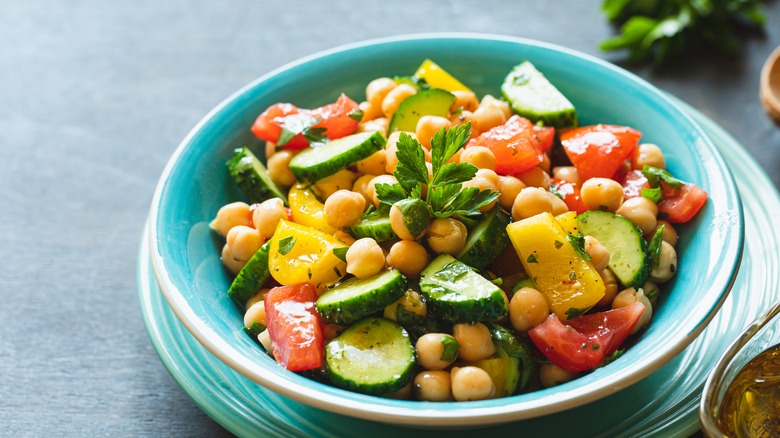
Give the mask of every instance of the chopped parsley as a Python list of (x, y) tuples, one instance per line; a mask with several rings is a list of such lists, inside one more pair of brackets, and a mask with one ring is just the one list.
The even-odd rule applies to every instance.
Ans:
[(282, 255), (287, 255), (293, 248), (296, 242), (296, 238), (292, 236), (289, 236), (284, 238), (280, 239), (278, 252)]

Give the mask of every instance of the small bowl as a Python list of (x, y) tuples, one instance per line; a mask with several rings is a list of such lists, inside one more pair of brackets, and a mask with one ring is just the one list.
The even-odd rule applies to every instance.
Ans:
[[(229, 97), (203, 118), (180, 144), (164, 170), (157, 187), (150, 212), (149, 236), (152, 264), (158, 283), (173, 311), (195, 338), (219, 359), (248, 378), (280, 394), (324, 410), (380, 422), (427, 427), (452, 427), (496, 424), (549, 414), (585, 404), (616, 392), (651, 374), (681, 352), (705, 327), (726, 298), (733, 282), (742, 252), (744, 224), (736, 185), (721, 156), (703, 130), (663, 93), (641, 79), (604, 61), (558, 46), (510, 37), (467, 34), (436, 34), (403, 36), (348, 45), (305, 58), (268, 73)], [(653, 320), (641, 339), (616, 361), (566, 384), (512, 397), (463, 403), (430, 403), (389, 399), (364, 395), (321, 384), (283, 369), (242, 332), (242, 313), (226, 292), (231, 281), (220, 261), (221, 240), (207, 226), (222, 205), (243, 198), (226, 172), (225, 164), (236, 147), (245, 145), (262, 154), (262, 147), (248, 130), (257, 115), (270, 105), (281, 101), (312, 108), (335, 100), (341, 92), (362, 100), (366, 84), (376, 77), (411, 74), (425, 57), (433, 59), (479, 94), (500, 95), (500, 83), (513, 66), (528, 58), (576, 105), (582, 124), (611, 123), (631, 126), (644, 132), (643, 141), (656, 143), (664, 150), (668, 169), (680, 179), (694, 182), (709, 192), (709, 200), (693, 221), (678, 227), (680, 238), (677, 249), (680, 256), (677, 278), (664, 286)]]
[(751, 323), (727, 349), (719, 359), (706, 380), (700, 404), (699, 413), (703, 432), (708, 436), (714, 438), (723, 438), (727, 436), (723, 430), (724, 426), (720, 418), (723, 411), (723, 402), (729, 388), (737, 375), (747, 363), (766, 350), (780, 344), (780, 301), (767, 310)]

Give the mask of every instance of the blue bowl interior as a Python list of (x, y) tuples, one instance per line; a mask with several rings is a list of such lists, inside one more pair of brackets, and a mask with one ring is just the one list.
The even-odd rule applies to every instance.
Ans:
[(168, 293), (177, 294), (186, 304), (178, 316), (196, 320), (205, 337), (218, 340), (224, 353), (253, 364), (264, 377), (294, 391), (317, 392), (319, 398), (331, 396), (382, 409), (397, 408), (420, 415), (418, 402), (379, 399), (332, 388), (282, 370), (241, 331), (242, 313), (226, 293), (230, 280), (219, 259), (222, 240), (209, 230), (208, 223), (223, 204), (242, 199), (223, 166), (237, 146), (247, 146), (263, 157), (262, 145), (248, 130), (257, 115), (270, 105), (281, 101), (312, 108), (333, 101), (342, 92), (359, 101), (365, 98), (365, 85), (376, 77), (412, 74), (424, 58), (431, 58), (479, 94), (500, 95), (500, 83), (513, 66), (528, 58), (576, 105), (582, 125), (601, 123), (629, 125), (644, 133), (642, 141), (656, 143), (664, 150), (669, 170), (678, 178), (696, 183), (709, 193), (710, 199), (694, 221), (679, 227), (679, 271), (674, 280), (664, 286), (651, 324), (641, 340), (616, 362), (564, 385), (506, 399), (457, 404), (425, 404), (425, 415), (464, 409), (475, 415), (487, 414), (483, 408), (522, 409), (562, 403), (591, 393), (604, 395), (645, 376), (680, 352), (703, 328), (726, 297), (741, 253), (743, 223), (740, 203), (733, 179), (711, 142), (698, 127), (658, 90), (612, 65), (560, 48), (528, 41), (491, 36), (451, 35), (405, 37), (354, 45), (310, 57), (270, 73), (231, 96), (207, 116), (184, 141), (162, 179), (153, 208), (152, 225), (157, 231), (152, 246), (169, 283)]

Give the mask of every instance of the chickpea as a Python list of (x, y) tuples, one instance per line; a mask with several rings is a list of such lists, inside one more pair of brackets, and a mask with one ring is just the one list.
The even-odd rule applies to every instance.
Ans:
[(495, 170), (496, 164), (496, 159), (494, 153), (489, 148), (482, 146), (471, 146), (465, 149), (464, 149), (460, 157), (460, 163), (468, 163), (475, 166), (479, 169), (484, 169)]
[(382, 101), (381, 104), (382, 111), (387, 118), (391, 119), (401, 103), (407, 98), (417, 93), (417, 89), (413, 86), (408, 84), (401, 84), (396, 86), (388, 92)]
[(248, 261), (262, 245), (264, 241), (260, 234), (254, 227), (240, 225), (232, 228), (228, 233), (227, 238), (227, 244), (234, 259), (242, 261)]
[(530, 169), (517, 175), (518, 178), (523, 181), (523, 183), (530, 187), (539, 187), (549, 191), (551, 184), (551, 179), (548, 173), (543, 169), (539, 167), (534, 167)]
[(454, 325), (453, 330), (453, 337), (457, 340), (459, 345), (458, 354), (459, 358), (466, 361), (472, 362), (484, 359), (495, 353), (495, 348), (489, 330), (483, 323), (478, 322), (473, 324), (463, 323)]
[(436, 371), (424, 371), (417, 374), (414, 379), (414, 392), (418, 400), (425, 401), (448, 401), (452, 399), (451, 382), (450, 372), (438, 370)]
[(263, 301), (265, 293), (266, 293), (270, 290), (266, 288), (260, 290), (247, 300), (245, 304), (245, 309), (249, 309), (252, 305), (258, 302)]
[(471, 91), (461, 90), (456, 90), (451, 92), (455, 97), (455, 101), (452, 107), (452, 111), (453, 110), (461, 109), (467, 111), (475, 111), (479, 106), (479, 101), (475, 93)]
[[(479, 169), (476, 173), (475, 177), (470, 180), (463, 183), (462, 185), (464, 188), (471, 187), (477, 187), (480, 191), (487, 190), (498, 191), (500, 181), (497, 174), (493, 170), (487, 169)], [(483, 213), (487, 212), (493, 208), (497, 201), (496, 200), (480, 208), (479, 211)]]
[(559, 385), (576, 379), (580, 373), (574, 373), (566, 371), (551, 363), (544, 363), (540, 365), (539, 372), (539, 379), (542, 387), (547, 388)]
[(662, 169), (666, 168), (665, 158), (662, 151), (657, 145), (649, 143), (637, 145), (632, 154), (631, 163), (633, 169), (640, 170), (646, 165)]
[(326, 199), (339, 190), (351, 190), (357, 177), (350, 169), (343, 169), (316, 182), (313, 187), (316, 192), (322, 199)]
[(625, 200), (622, 204), (616, 211), (616, 213), (626, 218), (639, 227), (643, 234), (649, 233), (656, 229), (658, 209), (656, 204), (652, 201), (646, 198), (640, 196)]
[[(420, 294), (412, 289), (408, 289), (406, 293), (400, 298), (384, 308), (383, 313), (384, 318), (398, 323), (404, 326), (409, 324), (414, 325), (423, 320), (427, 314), (427, 308), (425, 303)], [(404, 315), (406, 315), (406, 321), (398, 319), (398, 308), (401, 307), (405, 310)]]
[(383, 115), (384, 115), (381, 109), (381, 105), (375, 105), (367, 101), (359, 103), (359, 108), (363, 113), (358, 130), (360, 132), (371, 131), (377, 129), (360, 129), (372, 121), (379, 118), (383, 118), (384, 119)]
[(357, 179), (353, 185), (352, 191), (359, 194), (365, 198), (367, 204), (373, 202), (372, 196), (369, 192), (369, 185), (371, 181), (377, 175), (369, 174), (364, 174), (357, 178)]
[(658, 266), (651, 270), (649, 279), (657, 283), (664, 283), (670, 280), (674, 275), (677, 269), (677, 256), (676, 251), (673, 246), (668, 243), (669, 242), (662, 241), (660, 250), (660, 254)]
[(548, 191), (548, 196), (550, 197), (552, 210), (551, 213), (555, 216), (566, 213), (569, 211), (568, 205), (560, 198), (556, 195)]
[(385, 174), (387, 165), (386, 151), (382, 149), (362, 160), (357, 162), (356, 168), (359, 173), (377, 175)]
[(272, 180), (277, 184), (284, 187), (289, 187), (295, 184), (297, 179), (288, 165), (295, 154), (293, 151), (287, 150), (282, 150), (277, 152), (267, 159), (267, 169)]
[(270, 141), (266, 141), (265, 146), (265, 154), (266, 162), (272, 156), (276, 153), (276, 143)]
[(652, 305), (650, 301), (641, 289), (638, 291), (632, 287), (623, 290), (616, 295), (612, 303), (612, 308), (615, 309), (625, 307), (637, 302), (642, 303), (645, 307), (642, 314), (630, 334), (634, 334), (644, 327), (648, 325), (652, 317)]
[(408, 383), (398, 390), (390, 393), (383, 394), (382, 397), (393, 399), (402, 400), (409, 400), (412, 396), (414, 392), (414, 388), (413, 381), (409, 381)]
[(258, 340), (265, 350), (269, 355), (273, 356), (274, 352), (273, 351), (273, 344), (270, 337), (268, 330), (263, 330), (258, 336)]
[(617, 182), (608, 178), (591, 178), (583, 183), (581, 187), (581, 199), (588, 209), (597, 209), (615, 212), (621, 205), (623, 201), (623, 187)]
[(507, 102), (496, 98), (491, 95), (485, 95), (482, 99), (480, 103), (480, 107), (490, 107), (500, 109), (507, 121), (513, 114), (512, 110)]
[(584, 237), (585, 243), (585, 252), (591, 257), (591, 261), (595, 269), (600, 272), (607, 268), (610, 257), (610, 251), (595, 238), (589, 235)]
[(463, 367), (454, 367), (451, 372), (451, 388), (453, 396), (457, 401), (465, 401), (482, 400), (490, 398), (495, 394), (495, 386), (489, 374), (482, 369), (474, 366), (467, 366)]
[(548, 302), (545, 296), (535, 288), (527, 287), (523, 287), (516, 291), (509, 303), (509, 316), (513, 327), (519, 331), (527, 331), (546, 320), (550, 314), (550, 310)]
[(427, 241), (429, 246), (435, 253), (440, 254), (444, 253), (456, 256), (462, 251), (466, 243), (468, 232), (464, 224), (457, 220), (452, 218), (437, 218), (432, 221), (429, 229)]
[(346, 255), (347, 266), (346, 271), (358, 278), (368, 278), (378, 273), (385, 267), (385, 258), (383, 250), (373, 238), (367, 237), (356, 240), (348, 249)]
[(211, 228), (222, 236), (226, 236), (233, 227), (240, 225), (251, 226), (252, 216), (249, 205), (243, 202), (234, 202), (225, 205), (219, 209), (215, 218), (209, 224)]
[(233, 256), (228, 245), (226, 243), (223, 247), (221, 254), (221, 258), (224, 265), (233, 275), (237, 275), (245, 265), (247, 261), (236, 260)]
[(499, 186), (498, 190), (500, 194), (498, 201), (501, 206), (507, 211), (511, 211), (515, 200), (522, 189), (526, 187), (524, 183), (516, 177), (499, 175)]
[(553, 174), (553, 178), (568, 182), (574, 184), (580, 184), (581, 180), (576, 167), (572, 166), (559, 166), (552, 169)]
[(473, 123), (479, 132), (484, 132), (489, 130), (496, 126), (503, 125), (508, 119), (501, 108), (489, 106), (481, 106), (473, 112)]
[(655, 229), (652, 232), (645, 235), (645, 238), (649, 241), (657, 231), (658, 228), (663, 225), (664, 227), (662, 234), (662, 240), (665, 241), (674, 247), (676, 247), (678, 240), (678, 235), (673, 225), (667, 221), (661, 220), (657, 222)]
[[(384, 173), (393, 174), (397, 166), (398, 162), (397, 153), (398, 149), (397, 147), (397, 143), (400, 139), (401, 131), (395, 131), (389, 134), (385, 147), (386, 155), (386, 168)], [(413, 134), (407, 132), (405, 134)]]
[(420, 244), (412, 240), (402, 240), (393, 244), (390, 249), (386, 258), (387, 265), (397, 269), (403, 274), (408, 277), (418, 277), (420, 272), (427, 266), (429, 259), (427, 250)]
[(618, 287), (617, 280), (613, 272), (609, 268), (605, 268), (599, 272), (602, 280), (604, 282), (605, 288), (604, 296), (602, 297), (596, 305), (596, 307), (603, 308), (610, 307), (615, 297), (618, 292)]
[(457, 126), (464, 125), (471, 122), (471, 133), (470, 138), (474, 138), (478, 136), (481, 132), (477, 127), (475, 114), (471, 111), (464, 110), (458, 113), (451, 114), (450, 118), (449, 118), (453, 125), (453, 126)]
[(442, 128), (449, 130), (452, 126), (452, 122), (448, 119), (443, 117), (426, 115), (420, 118), (416, 127), (416, 135), (419, 142), (424, 148), (429, 149), (431, 148), (431, 140), (436, 133)]
[(380, 175), (375, 177), (368, 183), (366, 191), (368, 195), (370, 195), (372, 204), (376, 207), (380, 206), (380, 201), (376, 192), (375, 186), (378, 184), (393, 184), (397, 183), (397, 179), (392, 175), (384, 174), (386, 175)]
[(419, 235), (414, 235), (409, 229), (403, 212), (397, 205), (393, 205), (390, 210), (389, 215), (390, 223), (394, 233), (401, 239), (406, 240), (415, 240), (418, 238), (422, 237), (427, 233), (428, 229), (424, 229)]
[(658, 295), (660, 291), (659, 286), (655, 283), (651, 281), (646, 281), (644, 285), (642, 286), (641, 290), (645, 295), (653, 306), (655, 306), (657, 302)]
[(545, 212), (552, 212), (552, 200), (548, 195), (549, 191), (536, 187), (526, 187), (520, 191), (515, 200), (512, 207), (512, 218), (517, 221)]
[(386, 136), (389, 128), (389, 120), (385, 117), (381, 116), (381, 111), (380, 116), (360, 123), (357, 130), (358, 133), (362, 132), (366, 132), (377, 131), (381, 133)]
[(419, 362), (421, 366), (429, 370), (441, 370), (446, 368), (452, 364), (458, 356), (457, 353), (458, 342), (454, 337), (448, 334), (440, 333), (427, 333), (420, 337), (417, 341), (415, 346)]
[(374, 106), (381, 108), (382, 102), (389, 92), (394, 89), (397, 85), (393, 79), (385, 77), (372, 80), (367, 86), (365, 92), (366, 96), (366, 100)]
[(359, 219), (365, 209), (366, 203), (365, 199), (361, 194), (342, 189), (337, 191), (325, 200), (324, 207), (325, 214), (328, 222), (331, 226), (338, 228), (346, 227)]
[(244, 315), (244, 319), (243, 319), (245, 327), (252, 327), (253, 323), (258, 323), (266, 327), (266, 315), (264, 302), (261, 298), (259, 301), (255, 303), (250, 307), (248, 307)]
[(261, 237), (266, 240), (273, 236), (279, 220), (287, 218), (287, 211), (284, 206), (284, 202), (279, 198), (272, 198), (253, 206), (252, 221), (255, 228), (259, 232)]

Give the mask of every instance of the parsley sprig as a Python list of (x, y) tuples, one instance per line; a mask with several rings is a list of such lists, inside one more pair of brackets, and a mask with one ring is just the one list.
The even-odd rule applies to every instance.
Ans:
[(390, 206), (404, 199), (412, 198), (423, 199), (429, 207), (432, 216), (442, 218), (460, 215), (467, 216), (480, 214), (478, 210), (499, 198), (499, 193), (489, 189), (481, 190), (475, 187), (463, 187), (462, 183), (473, 179), (478, 169), (470, 163), (446, 163), (469, 141), (471, 125), (468, 123), (447, 129), (443, 128), (438, 131), (431, 140), (431, 174), (429, 175), (422, 147), (418, 141), (408, 134), (401, 133), (397, 145), (398, 164), (394, 173), (398, 184), (377, 184), (376, 191), (381, 202)]
[(314, 127), (323, 120), (304, 113), (299, 113), (283, 117), (281, 123), (282, 129), (277, 143), (277, 147), (286, 145), (290, 141), (298, 134), (302, 134), (311, 145), (324, 143), (328, 140), (325, 134), (326, 128)]

